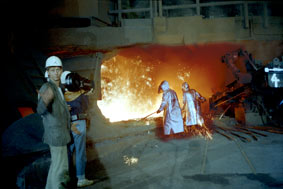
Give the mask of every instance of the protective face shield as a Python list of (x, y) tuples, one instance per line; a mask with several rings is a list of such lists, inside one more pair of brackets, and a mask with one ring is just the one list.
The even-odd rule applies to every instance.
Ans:
[(61, 76), (61, 83), (65, 86), (68, 91), (74, 92), (78, 91), (82, 89), (86, 91), (86, 92), (92, 90), (90, 89), (94, 89), (94, 82), (85, 78), (81, 77), (79, 74), (72, 72), (68, 71), (64, 71)]
[(161, 93), (163, 90), (163, 92), (167, 90), (169, 90), (169, 84), (165, 79), (164, 82), (163, 80), (159, 86), (158, 91), (158, 93)]
[(46, 68), (54, 66), (63, 67), (62, 64), (62, 63), (61, 59), (56, 56), (50, 56), (46, 61), (45, 68)]
[(189, 90), (189, 86), (187, 82), (185, 82), (182, 84), (182, 88), (183, 92), (188, 92)]

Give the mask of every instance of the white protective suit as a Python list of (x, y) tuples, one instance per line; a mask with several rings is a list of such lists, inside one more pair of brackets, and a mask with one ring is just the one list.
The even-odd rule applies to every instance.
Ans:
[(160, 86), (163, 92), (162, 102), (158, 111), (163, 111), (164, 109), (164, 134), (166, 135), (170, 135), (171, 128), (173, 132), (173, 133), (177, 133), (184, 132), (184, 128), (183, 123), (181, 111), (179, 103), (176, 92), (175, 91), (170, 89), (169, 87), (169, 83), (167, 81), (163, 81)]
[(206, 100), (205, 98), (201, 96), (198, 92), (193, 89), (189, 89), (189, 87), (187, 83), (185, 82), (182, 87), (183, 91), (183, 108), (182, 108), (184, 115), (185, 121), (185, 125), (187, 126), (198, 125), (202, 125), (204, 122), (202, 117), (201, 114), (200, 102), (202, 102)]

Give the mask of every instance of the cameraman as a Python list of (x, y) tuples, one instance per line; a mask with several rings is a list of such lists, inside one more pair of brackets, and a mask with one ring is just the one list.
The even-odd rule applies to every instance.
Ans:
[(85, 172), (87, 160), (86, 153), (86, 135), (87, 115), (88, 103), (89, 103), (88, 99), (88, 95), (92, 93), (93, 89), (87, 92), (82, 89), (78, 90), (80, 91), (74, 92), (67, 91), (64, 95), (70, 110), (72, 126), (71, 127), (72, 134), (74, 143), (71, 144), (69, 149), (70, 151), (69, 158), (70, 156), (70, 165), (72, 165), (72, 155), (75, 147), (76, 153), (76, 176), (78, 180), (77, 183), (77, 187), (83, 187), (88, 186), (93, 184), (94, 182), (93, 180), (89, 180), (85, 178)]

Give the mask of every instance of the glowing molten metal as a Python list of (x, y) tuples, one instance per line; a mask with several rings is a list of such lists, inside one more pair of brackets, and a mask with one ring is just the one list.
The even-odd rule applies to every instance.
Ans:
[(129, 59), (122, 56), (117, 55), (109, 60), (105, 61), (102, 66), (101, 70), (102, 74), (102, 90), (103, 100), (97, 103), (105, 117), (109, 118), (111, 122), (133, 119), (144, 117), (151, 112), (156, 111), (159, 105), (159, 97), (156, 92), (157, 88), (152, 78), (153, 67), (145, 65), (139, 58), (135, 59)]

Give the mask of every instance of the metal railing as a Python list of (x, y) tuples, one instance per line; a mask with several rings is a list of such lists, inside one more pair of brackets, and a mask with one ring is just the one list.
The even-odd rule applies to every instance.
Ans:
[[(244, 20), (244, 26), (245, 28), (249, 28), (249, 13), (248, 4), (253, 4), (258, 3), (262, 4), (263, 8), (264, 27), (268, 27), (267, 10), (267, 4), (271, 2), (266, 0), (264, 1), (228, 1), (216, 2), (200, 3), (200, 0), (196, 0), (195, 3), (191, 4), (173, 5), (163, 5), (162, 0), (148, 0), (149, 2), (149, 7), (145, 8), (144, 8), (122, 9), (122, 0), (118, 0), (118, 9), (116, 10), (111, 10), (110, 9), (109, 14), (118, 14), (118, 22), (121, 26), (122, 17), (122, 13), (132, 13), (149, 12), (149, 14), (150, 18), (159, 17), (163, 17), (163, 11), (169, 10), (182, 9), (192, 9), (190, 8), (196, 9), (196, 15), (201, 15), (201, 8), (206, 7), (224, 6), (231, 5), (242, 5), (244, 10), (243, 12)], [(282, 2), (279, 3), (282, 5)]]

